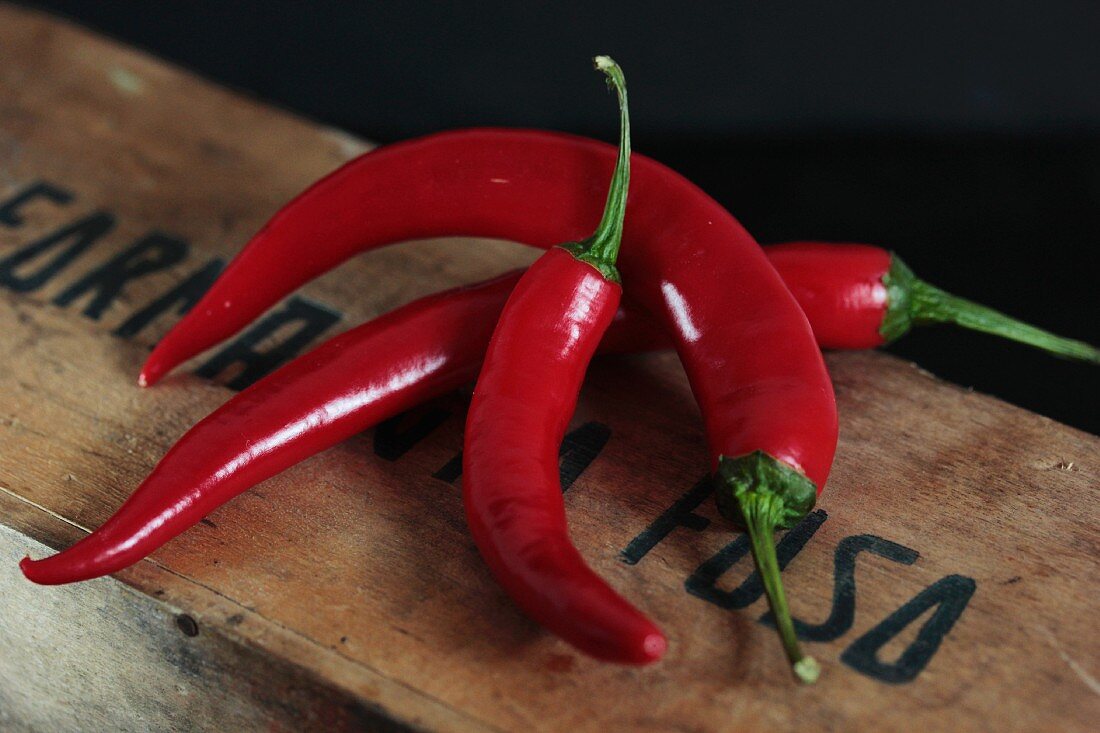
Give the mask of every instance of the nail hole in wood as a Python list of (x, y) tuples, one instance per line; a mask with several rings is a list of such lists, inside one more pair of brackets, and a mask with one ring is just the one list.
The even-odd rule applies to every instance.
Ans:
[(196, 620), (188, 614), (181, 614), (176, 617), (176, 622), (178, 627), (183, 634), (189, 637), (197, 636), (199, 630)]

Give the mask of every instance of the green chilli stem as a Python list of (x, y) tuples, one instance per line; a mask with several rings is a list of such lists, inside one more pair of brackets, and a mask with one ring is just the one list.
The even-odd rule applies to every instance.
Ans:
[(571, 252), (577, 259), (593, 266), (607, 279), (614, 282), (622, 282), (615, 265), (621, 244), (630, 175), (630, 125), (626, 84), (622, 69), (609, 56), (595, 56), (594, 61), (595, 68), (606, 75), (608, 85), (616, 90), (620, 112), (620, 134), (618, 155), (601, 221), (592, 236), (580, 242), (561, 245)]
[(803, 653), (796, 634), (781, 578), (774, 542), (778, 516), (782, 511), (782, 500), (772, 494), (765, 494), (748, 491), (739, 497), (739, 503), (751, 541), (753, 558), (764, 588), (786, 654), (796, 676), (804, 683), (814, 683), (819, 676), (820, 668), (817, 661)]
[(1056, 356), (1100, 364), (1100, 349), (1085, 342), (1059, 336), (1011, 317), (993, 309), (948, 293), (916, 277), (904, 262), (892, 254), (891, 266), (883, 281), (888, 291), (888, 309), (879, 333), (889, 342), (906, 333), (914, 325), (948, 323), (1032, 346)]
[(737, 458), (719, 457), (716, 494), (719, 509), (723, 516), (745, 527), (750, 537), (754, 562), (763, 585), (785, 651), (795, 676), (804, 683), (813, 683), (819, 677), (820, 667), (816, 661), (802, 652), (795, 630), (782, 582), (774, 542), (775, 529), (792, 527), (812, 510), (816, 500), (816, 487), (805, 475), (760, 450)]

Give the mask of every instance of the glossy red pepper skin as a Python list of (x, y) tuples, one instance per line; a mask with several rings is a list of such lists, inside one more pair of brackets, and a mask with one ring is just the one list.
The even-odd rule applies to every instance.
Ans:
[[(683, 178), (660, 180), (638, 175), (633, 182), (620, 269), (633, 299), (654, 314), (672, 337), (703, 415), (713, 468), (717, 468), (720, 457), (738, 457), (758, 450), (806, 475), (821, 492), (831, 467), (837, 439), (837, 418), (832, 385), (805, 315), (755, 241), (724, 209)], [(663, 246), (639, 247), (646, 232), (659, 232)]]
[(819, 346), (825, 349), (864, 349), (877, 347), (885, 343), (881, 330), (887, 311), (889, 300), (884, 278), (891, 268), (892, 258), (890, 252), (881, 248), (862, 244), (828, 244), (813, 242), (793, 242), (764, 247), (768, 258), (779, 273), (809, 320)]
[(618, 305), (622, 289), (561, 248), (554, 248), (536, 262), (512, 293), (491, 340), (468, 413), (463, 456), (463, 493), (468, 523), (477, 546), (495, 578), (526, 613), (548, 629), (595, 658), (637, 665), (657, 660), (667, 647), (661, 630), (614, 591), (588, 567), (569, 539), (559, 477), (558, 450), (574, 408), (586, 368)]

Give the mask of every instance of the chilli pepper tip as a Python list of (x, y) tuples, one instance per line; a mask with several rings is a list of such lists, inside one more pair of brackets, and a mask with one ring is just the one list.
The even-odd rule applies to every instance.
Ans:
[(47, 584), (42, 578), (41, 574), (37, 572), (38, 563), (28, 555), (23, 558), (19, 563), (19, 567), (25, 578), (35, 583), (42, 584)]
[(19, 564), (20, 569), (26, 579), (38, 585), (59, 585), (101, 577), (124, 567), (104, 566), (98, 567), (94, 564), (78, 562), (74, 563), (69, 557), (66, 550), (40, 559), (35, 560), (28, 556), (24, 557)]
[(156, 359), (156, 352), (154, 351), (147, 360), (139, 373), (137, 380), (138, 386), (143, 388), (151, 386), (158, 382), (165, 372), (165, 369), (162, 362)]
[(667, 649), (667, 640), (663, 634), (658, 631), (647, 635), (643, 641), (642, 648), (644, 656), (642, 664), (646, 664), (658, 661), (662, 658)]
[(19, 563), (19, 568), (27, 580), (39, 585), (60, 585), (71, 581), (75, 578), (63, 570), (59, 573), (55, 563), (48, 562), (49, 558), (43, 558), (39, 560), (35, 560), (26, 555)]

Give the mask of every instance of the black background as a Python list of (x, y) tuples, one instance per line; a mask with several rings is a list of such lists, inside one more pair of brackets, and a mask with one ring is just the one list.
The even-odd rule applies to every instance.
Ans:
[[(1090, 2), (844, 3), (520, 3), (186, 2), (166, 3), (45, 1), (22, 3), (54, 11), (267, 101), (380, 142), (466, 125), (516, 125), (559, 129), (615, 140), (616, 108), (587, 62), (594, 53), (610, 53), (625, 67), (630, 87), (635, 149), (661, 160), (690, 177), (725, 205), (763, 242), (804, 239), (870, 242), (894, 249), (926, 280), (1067, 335), (1100, 343), (1096, 253), (1100, 240), (1100, 4)], [(914, 332), (889, 349), (954, 382), (973, 387), (1091, 432), (1100, 434), (1100, 369), (1054, 359), (1019, 346), (945, 327)]]

